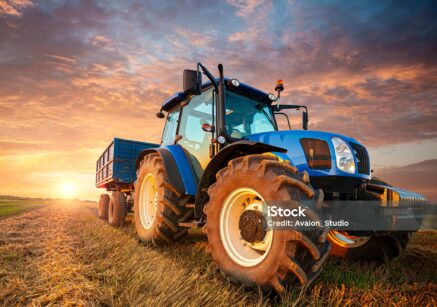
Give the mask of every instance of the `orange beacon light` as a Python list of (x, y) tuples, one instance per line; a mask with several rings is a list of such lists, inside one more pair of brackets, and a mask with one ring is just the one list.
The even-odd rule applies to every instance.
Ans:
[(277, 85), (276, 83), (275, 92), (276, 90), (278, 94), (277, 97), (280, 98), (280, 93), (284, 90), (284, 86), (283, 81), (284, 80), (281, 79), (277, 80)]

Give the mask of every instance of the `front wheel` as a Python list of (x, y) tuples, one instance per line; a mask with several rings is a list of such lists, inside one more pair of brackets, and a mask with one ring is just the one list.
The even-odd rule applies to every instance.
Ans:
[[(318, 198), (318, 194), (307, 183), (307, 176), (300, 175), (295, 168), (287, 164), (281, 163), (274, 157), (262, 155), (251, 155), (231, 160), (226, 167), (217, 173), (216, 177), (217, 181), (208, 190), (210, 199), (203, 210), (207, 217), (207, 224), (203, 227), (207, 235), (212, 256), (222, 273), (232, 281), (255, 289), (259, 287), (265, 291), (273, 290), (279, 293), (283, 293), (287, 287), (297, 281), (304, 285), (308, 284), (317, 277), (321, 270), (321, 266), (329, 253), (329, 245), (321, 231), (314, 231), (302, 232), (295, 230), (278, 230), (266, 228), (266, 202), (277, 203), (285, 202), (293, 204), (297, 207), (302, 201), (307, 201)], [(307, 208), (309, 217), (313, 220), (319, 219), (314, 213)]]
[[(327, 237), (332, 246), (330, 254), (335, 257), (368, 262), (377, 262), (381, 263), (393, 260), (401, 255), (405, 250), (412, 236), (412, 232), (402, 231), (395, 231), (379, 233), (370, 233), (366, 235), (359, 233), (333, 230), (329, 232)], [(386, 186), (392, 186), (379, 178), (373, 177), (369, 183)]]
[(384, 262), (393, 260), (402, 254), (402, 253), (406, 248), (411, 238), (412, 234), (411, 232), (402, 232), (402, 231), (377, 234), (372, 234), (368, 236), (359, 236), (343, 231), (332, 230), (328, 234), (328, 239), (331, 243), (332, 247), (330, 254), (335, 257), (341, 258), (345, 258), (362, 261), (377, 262)]
[(189, 198), (180, 193), (169, 183), (167, 173), (162, 159), (158, 153), (153, 153), (145, 156), (137, 173), (137, 180), (135, 186), (134, 211), (134, 218), (136, 231), (139, 238), (144, 242), (152, 243), (154, 245), (161, 245), (175, 242), (184, 238), (188, 233), (188, 228), (179, 226), (179, 222), (187, 222), (193, 218), (193, 209), (187, 206)]

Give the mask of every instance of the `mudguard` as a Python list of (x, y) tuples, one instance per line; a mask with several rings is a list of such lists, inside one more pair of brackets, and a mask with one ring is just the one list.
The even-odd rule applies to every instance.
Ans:
[(147, 149), (142, 151), (138, 156), (136, 163), (136, 169), (138, 169), (143, 158), (147, 155), (155, 152), (159, 153), (164, 162), (164, 166), (168, 175), (168, 180), (177, 191), (181, 193), (193, 196), (196, 195), (197, 179), (192, 168), (191, 163), (187, 157), (185, 152), (180, 145), (167, 145), (169, 146)]
[(209, 186), (216, 181), (216, 175), (219, 170), (226, 166), (229, 161), (238, 157), (253, 154), (258, 154), (270, 152), (277, 154), (282, 157), (287, 157), (282, 154), (287, 152), (286, 149), (259, 142), (244, 140), (233, 143), (220, 150), (212, 159), (201, 176), (195, 199), (195, 217), (203, 217), (203, 207), (209, 199), (207, 192)]

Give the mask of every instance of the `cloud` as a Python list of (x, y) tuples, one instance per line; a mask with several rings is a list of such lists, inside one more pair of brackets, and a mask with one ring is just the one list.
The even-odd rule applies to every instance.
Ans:
[[(204, 62), (214, 73), (217, 63), (224, 63), (226, 75), (271, 93), (276, 79), (284, 78), (286, 90), (283, 94), (283, 103), (302, 103), (310, 107), (310, 128), (343, 133), (364, 142), (368, 146), (383, 146), (436, 139), (437, 84), (437, 32), (435, 20), (436, 8), (432, 1), (413, 2), (403, 5), (392, 2), (328, 2), (322, 4), (310, 1), (298, 2), (233, 1), (208, 3), (200, 0), (170, 2), (80, 1), (71, 2), (25, 1), (4, 1), (0, 3), (0, 159), (48, 156), (59, 161), (53, 164), (31, 160), (45, 168), (35, 169), (28, 164), (14, 164), (18, 173), (53, 174), (57, 172), (82, 175), (87, 169), (92, 177), (96, 156), (114, 136), (156, 142), (160, 140), (163, 122), (154, 116), (163, 101), (182, 87), (182, 69), (195, 67), (196, 62)], [(41, 176), (49, 180), (55, 176)]]
[(28, 0), (5, 0), (0, 2), (0, 16), (3, 15), (8, 15), (12, 16), (21, 17), (23, 13), (22, 12), (24, 9), (32, 7), (33, 5), (32, 1)]
[(255, 10), (255, 9), (261, 5), (266, 3), (266, 1), (262, 0), (228, 0), (227, 2), (233, 6), (237, 8), (236, 15), (244, 17), (246, 17), (252, 14)]
[(400, 167), (382, 168), (373, 174), (393, 186), (402, 188), (422, 194), (427, 197), (428, 200), (436, 202), (437, 200), (437, 180), (436, 176), (437, 172), (437, 159), (432, 159)]

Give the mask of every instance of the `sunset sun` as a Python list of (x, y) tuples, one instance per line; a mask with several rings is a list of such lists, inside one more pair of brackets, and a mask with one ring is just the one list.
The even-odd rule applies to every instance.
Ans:
[(71, 199), (69, 198), (74, 198), (76, 194), (76, 189), (75, 185), (69, 182), (64, 182), (59, 185), (58, 192), (61, 198), (66, 198)]

